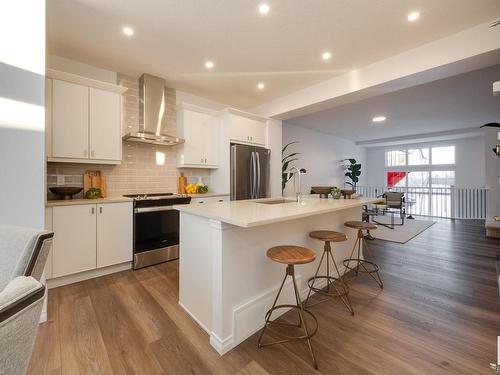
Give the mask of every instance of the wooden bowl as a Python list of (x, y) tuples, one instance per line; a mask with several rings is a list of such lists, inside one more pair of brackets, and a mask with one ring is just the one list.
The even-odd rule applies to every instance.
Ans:
[(80, 187), (60, 186), (58, 187), (50, 187), (49, 190), (56, 195), (62, 200), (68, 200), (73, 199), (73, 195), (77, 194), (83, 190), (83, 189), (84, 188)]
[(351, 199), (351, 196), (355, 193), (357, 192), (354, 190), (348, 190), (344, 189), (342, 190), (341, 191), (342, 195), (344, 195), (344, 198), (347, 199)]
[(331, 192), (332, 186), (313, 186), (315, 187), (311, 187), (311, 194), (319, 194), (321, 198), (327, 198)]

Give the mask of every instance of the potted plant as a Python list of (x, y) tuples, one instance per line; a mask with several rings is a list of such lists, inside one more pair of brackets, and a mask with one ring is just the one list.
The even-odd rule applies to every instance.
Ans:
[(345, 172), (345, 176), (351, 181), (346, 181), (345, 183), (351, 186), (352, 190), (344, 190), (344, 195), (351, 195), (356, 192), (356, 186), (359, 181), (359, 177), (361, 174), (361, 164), (354, 159), (350, 158), (351, 159), (343, 159), (342, 162), (349, 162), (344, 164)]
[(288, 147), (293, 144), (299, 143), (299, 141), (294, 141), (285, 145), (282, 149), (282, 193), (286, 187), (286, 183), (293, 177), (293, 173), (288, 172), (289, 166), (290, 163), (297, 160), (299, 159), (293, 157), (300, 154), (301, 153), (295, 152), (285, 156), (285, 152)]
[(341, 195), (341, 189), (340, 189), (337, 187), (332, 187), (331, 192), (333, 198), (336, 199), (340, 199)]

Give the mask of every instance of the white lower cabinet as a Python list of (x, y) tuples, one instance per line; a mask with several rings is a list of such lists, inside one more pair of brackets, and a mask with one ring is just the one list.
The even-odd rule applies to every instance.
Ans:
[(190, 203), (193, 204), (198, 204), (214, 202), (220, 202), (229, 201), (230, 199), (229, 195), (224, 195), (226, 196), (216, 196), (202, 197), (192, 198)]
[(52, 262), (53, 260), (52, 274), (53, 278), (97, 268), (96, 267), (96, 204), (86, 205), (62, 206), (53, 208), (53, 229), (54, 233)]
[(52, 230), (54, 234), (52, 253), (52, 273), (46, 277), (55, 278), (131, 261), (132, 257), (132, 202), (122, 203), (90, 204), (80, 205), (58, 206), (46, 209), (52, 211), (51, 215), (46, 213), (47, 218), (52, 217)]
[(130, 203), (116, 203), (112, 204), (105, 204), (97, 205), (97, 256), (97, 267), (103, 267), (125, 262), (132, 260), (132, 207)]

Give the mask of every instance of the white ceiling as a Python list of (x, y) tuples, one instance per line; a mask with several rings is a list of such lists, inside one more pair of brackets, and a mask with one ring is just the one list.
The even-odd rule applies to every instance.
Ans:
[[(500, 79), (500, 64), (494, 66), (421, 85), (348, 104), (286, 121), (293, 124), (333, 134), (337, 136), (355, 141), (381, 140), (406, 136), (474, 128), (489, 122), (500, 122), (500, 96), (493, 96), (493, 82)], [(382, 123), (372, 123), (372, 117), (384, 115), (388, 119)]]
[[(500, 15), (500, 0), (388, 0), (384, 1), (364, 0), (267, 0), (272, 12), (263, 17), (257, 10), (260, 1), (254, 0), (47, 0), (48, 52), (136, 77), (145, 72), (165, 77), (172, 87), (246, 109), (334, 76), (489, 20)], [(415, 9), (421, 11), (421, 18), (413, 25), (406, 20), (407, 13)], [(131, 26), (136, 33), (128, 39), (121, 32), (123, 25)], [(332, 61), (324, 62), (320, 55), (326, 49), (333, 53)], [(203, 64), (208, 58), (216, 63), (212, 72), (207, 72)], [(266, 90), (258, 91), (256, 85), (260, 80), (266, 83)]]

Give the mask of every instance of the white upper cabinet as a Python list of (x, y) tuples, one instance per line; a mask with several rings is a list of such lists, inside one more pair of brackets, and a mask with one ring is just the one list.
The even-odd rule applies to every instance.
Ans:
[(219, 129), (219, 119), (216, 112), (203, 108), (183, 103), (178, 105), (176, 109), (177, 123), (177, 135), (185, 139), (185, 143), (181, 144), (178, 148), (178, 167), (213, 168), (218, 168)]
[(251, 114), (232, 109), (228, 109), (226, 112), (226, 118), (228, 122), (230, 140), (233, 141), (246, 144), (250, 144), (264, 146), (266, 145), (266, 138), (267, 120)]
[(52, 156), (64, 158), (89, 158), (88, 118), (89, 96), (87, 87), (81, 85), (63, 81), (53, 80), (52, 93)]
[(49, 161), (95, 163), (117, 164), (121, 163), (121, 95), (126, 89), (120, 86), (81, 77), (66, 73), (49, 70), (46, 75), (53, 78), (46, 81), (46, 153)]
[(105, 160), (121, 160), (121, 134), (120, 111), (120, 95), (115, 93), (94, 88), (90, 88), (90, 111), (90, 158)]

